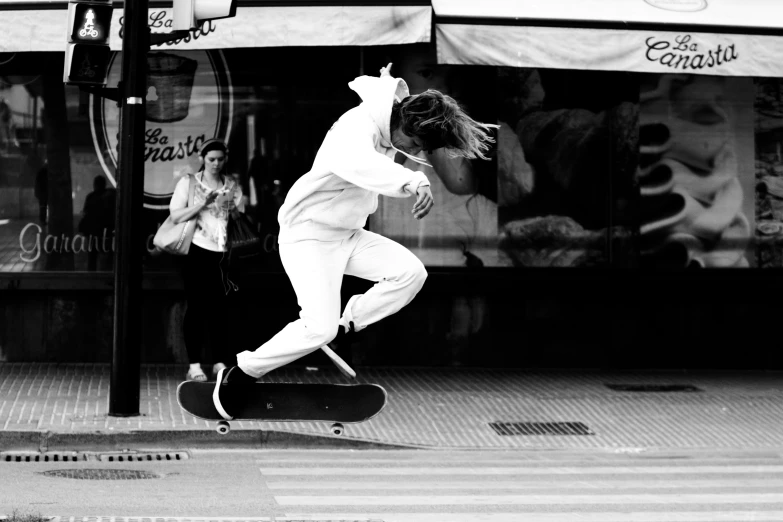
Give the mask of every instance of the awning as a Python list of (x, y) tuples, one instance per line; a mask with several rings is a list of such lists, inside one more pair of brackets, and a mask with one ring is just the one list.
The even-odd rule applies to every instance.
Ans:
[(783, 77), (783, 2), (764, 0), (481, 0), (432, 0), (435, 16), (438, 63), (544, 68), (702, 74), (732, 76)]
[[(351, 5), (243, 6), (241, 2), (235, 17), (208, 22), (193, 37), (171, 44), (162, 44), (167, 49), (209, 49), (288, 46), (363, 46), (430, 42), (432, 9), (430, 5), (414, 5), (409, 1), (402, 5)], [(67, 3), (62, 2), (50, 9), (30, 9), (0, 10), (0, 52), (47, 51), (64, 51), (66, 39)], [(149, 24), (153, 33), (171, 32), (172, 8), (149, 8)], [(111, 49), (119, 51), (122, 45), (120, 34), (122, 9), (115, 9), (112, 21)]]

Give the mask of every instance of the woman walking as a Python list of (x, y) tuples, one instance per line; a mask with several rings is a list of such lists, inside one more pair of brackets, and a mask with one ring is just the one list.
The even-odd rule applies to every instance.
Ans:
[[(235, 364), (235, 350), (230, 338), (233, 327), (229, 313), (230, 307), (230, 291), (236, 287), (228, 277), (227, 234), (228, 217), (233, 208), (244, 211), (241, 186), (225, 172), (228, 150), (224, 142), (217, 139), (209, 139), (199, 149), (200, 170), (195, 174), (183, 177), (177, 184), (170, 203), (171, 219), (176, 223), (195, 219), (195, 229), (188, 254), (184, 256), (182, 270), (187, 303), (187, 309), (184, 322), (184, 334), (189, 363), (189, 368), (186, 375), (186, 380), (205, 381), (209, 378), (202, 367), (202, 363), (212, 364), (212, 375), (229, 365)], [(189, 186), (194, 183), (193, 204), (188, 206)]]

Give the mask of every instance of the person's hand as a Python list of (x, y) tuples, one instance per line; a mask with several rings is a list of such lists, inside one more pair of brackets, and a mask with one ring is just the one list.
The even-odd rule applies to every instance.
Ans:
[(380, 71), (380, 77), (389, 76), (391, 76), (390, 71), (390, 70), (392, 66), (392, 62), (391, 62), (386, 66), (381, 68)]
[(216, 201), (216, 205), (221, 209), (230, 212), (234, 210), (237, 206), (233, 198), (225, 194), (220, 194)]
[(421, 186), (416, 190), (417, 200), (412, 211), (416, 219), (421, 219), (429, 213), (434, 203), (433, 197), (429, 186)]
[(203, 204), (204, 207), (207, 207), (213, 203), (220, 194), (218, 190), (213, 190), (208, 193), (207, 194), (205, 200)]

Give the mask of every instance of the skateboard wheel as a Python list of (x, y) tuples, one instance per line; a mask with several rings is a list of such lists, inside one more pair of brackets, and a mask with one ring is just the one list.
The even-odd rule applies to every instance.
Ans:
[(217, 429), (216, 429), (218, 433), (222, 435), (226, 435), (230, 430), (230, 426), (228, 422), (226, 421), (219, 421), (218, 424)]
[(336, 423), (331, 426), (330, 431), (335, 435), (339, 435), (337, 436), (343, 435), (344, 431), (344, 427), (341, 423)]

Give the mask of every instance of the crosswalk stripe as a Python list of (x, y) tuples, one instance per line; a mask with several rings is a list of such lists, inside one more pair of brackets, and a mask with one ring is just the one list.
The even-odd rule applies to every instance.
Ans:
[(286, 513), (285, 519), (301, 521), (322, 521), (326, 520), (343, 521), (421, 522), (747, 522), (778, 522), (783, 520), (783, 511), (700, 511), (696, 512), (590, 512), (507, 513), (463, 513), (459, 514), (445, 513), (340, 513), (317, 514), (311, 513), (302, 514), (296, 513)]
[[(521, 467), (532, 468), (550, 468), (554, 465), (561, 468), (593, 468), (595, 464), (583, 463), (540, 463), (525, 461), (515, 461), (511, 460), (493, 461), (469, 460), (445, 462), (439, 461), (400, 461), (390, 462), (370, 459), (353, 461), (343, 459), (335, 461), (264, 461), (256, 463), (259, 467), (268, 468), (288, 467), (331, 468), (335, 467), (342, 468), (348, 467), (360, 469), (369, 467), (400, 468), (412, 467), (425, 468), (444, 468), (455, 469), (466, 467), (517, 468)], [(773, 464), (750, 462), (702, 462), (700, 466), (726, 467), (749, 466), (756, 466), (760, 468), (783, 468), (783, 463)], [(627, 462), (623, 464), (614, 464), (601, 463), (600, 467), (618, 469), (631, 467), (655, 469), (663, 467), (660, 463)], [(680, 463), (667, 463), (664, 467), (673, 468), (692, 468), (693, 463), (682, 462)]]
[(429, 494), (415, 495), (352, 495), (348, 496), (332, 495), (319, 496), (303, 495), (290, 496), (286, 495), (275, 495), (276, 501), (281, 505), (359, 505), (364, 506), (397, 505), (417, 506), (426, 505), (537, 505), (612, 504), (702, 504), (709, 505), (724, 504), (783, 503), (783, 493), (703, 494), (642, 494), (596, 495), (564, 495), (560, 494), (542, 495), (433, 495)]
[(590, 467), (451, 467), (441, 468), (415, 467), (361, 468), (357, 467), (291, 468), (274, 468), (264, 467), (260, 468), (261, 473), (268, 476), (321, 475), (337, 476), (348, 475), (501, 475), (576, 475), (615, 474), (622, 475), (673, 474), (710, 474), (714, 473), (727, 474), (753, 473), (768, 474), (783, 473), (783, 466), (768, 465), (764, 466), (701, 466), (679, 467), (664, 466), (654, 467), (608, 467), (604, 466)]
[(446, 490), (450, 489), (481, 490), (518, 489), (522, 490), (535, 489), (635, 489), (708, 489), (731, 488), (759, 488), (783, 491), (783, 480), (748, 479), (728, 480), (619, 480), (615, 481), (601, 480), (543, 480), (538, 478), (530, 481), (459, 481), (453, 482), (431, 481), (392, 481), (386, 480), (364, 481), (282, 481), (267, 481), (266, 486), (272, 490), (300, 490), (304, 488), (319, 490), (363, 490), (367, 489), (398, 490)]
[[(337, 458), (316, 457), (311, 458), (285, 457), (266, 458), (254, 460), (257, 465), (266, 467), (299, 465), (314, 466), (358, 466), (375, 465), (392, 466), (455, 466), (473, 465), (490, 466), (511, 466), (550, 467), (555, 464), (561, 467), (593, 467), (597, 462), (584, 459), (571, 459), (545, 460), (510, 456), (499, 458), (482, 458), (434, 456), (430, 457), (413, 458), (408, 456), (397, 458), (372, 458), (353, 454)], [(703, 465), (755, 465), (768, 466), (774, 460), (779, 465), (783, 465), (783, 458), (773, 458), (701, 458), (697, 461)], [(630, 465), (650, 467), (661, 466), (664, 460), (645, 458), (625, 458), (616, 460), (601, 459), (601, 465), (607, 467), (626, 467)], [(666, 465), (672, 467), (684, 467), (693, 465), (694, 460), (683, 459), (681, 460), (665, 460)]]
[(267, 491), (290, 520), (402, 522), (783, 522), (783, 466), (778, 455), (761, 458), (621, 458), (566, 458), (534, 459), (510, 455), (459, 455), (440, 460), (437, 455), (428, 453), (422, 457), (359, 453), (339, 455), (319, 455), (311, 460), (295, 453), (256, 461)]

